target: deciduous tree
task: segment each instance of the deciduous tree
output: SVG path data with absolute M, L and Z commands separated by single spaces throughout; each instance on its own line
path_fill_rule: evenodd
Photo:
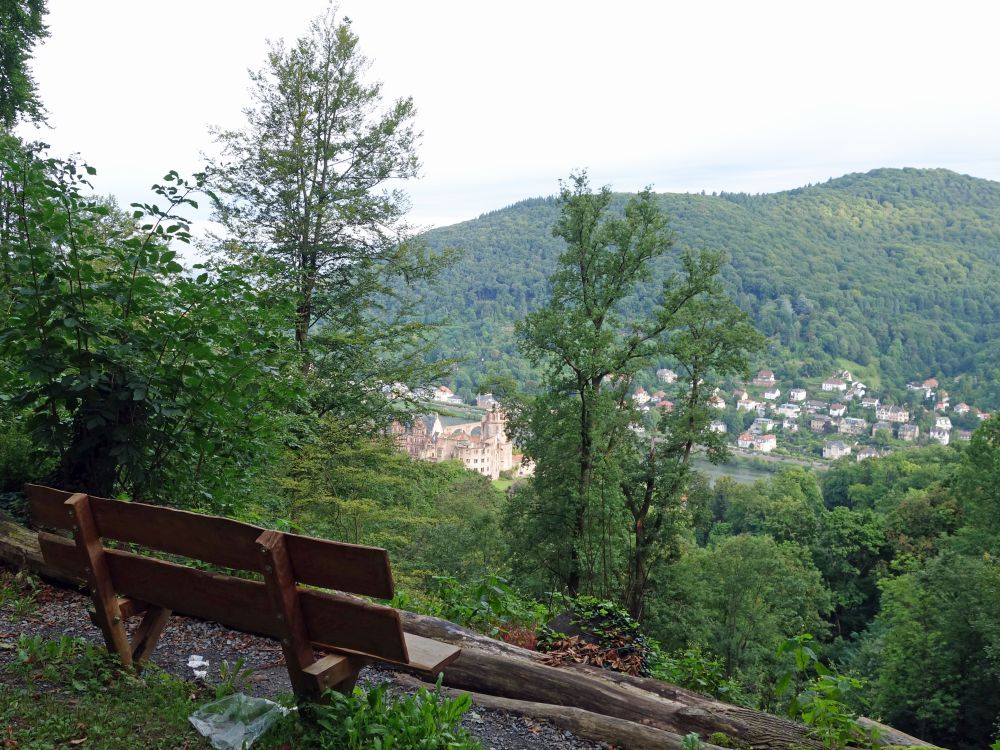
M 369 62 L 362 54 L 348 19 L 337 20 L 333 10 L 311 23 L 308 33 L 289 46 L 273 43 L 263 69 L 251 74 L 253 104 L 244 111 L 247 124 L 243 129 L 217 132 L 223 156 L 211 166 L 211 182 L 221 198 L 216 214 L 230 235 L 224 247 L 234 258 L 261 257 L 272 259 L 281 274 L 281 290 L 293 301 L 294 317 L 289 322 L 302 357 L 303 372 L 319 371 L 316 385 L 351 382 L 354 395 L 370 388 L 372 397 L 379 381 L 392 381 L 418 362 L 422 330 L 405 317 L 405 309 L 391 317 L 376 309 L 380 300 L 392 295 L 395 280 L 408 281 L 427 274 L 433 265 L 419 243 L 413 241 L 405 217 L 409 202 L 397 184 L 417 174 L 415 110 L 410 97 L 384 103 L 381 84 L 367 81 Z M 342 412 L 344 393 L 335 389 L 320 396 L 319 412 Z

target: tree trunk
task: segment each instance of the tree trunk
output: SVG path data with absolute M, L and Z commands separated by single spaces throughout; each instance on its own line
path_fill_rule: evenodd
M 628 748 L 677 747 L 675 739 L 696 731 L 704 741 L 716 731 L 758 750 L 790 750 L 794 748 L 822 748 L 805 725 L 772 715 L 724 703 L 660 681 L 621 674 L 581 664 L 557 668 L 542 663 L 543 655 L 472 632 L 446 620 L 400 611 L 404 631 L 462 646 L 462 655 L 444 670 L 444 685 L 480 694 L 481 703 L 544 718 L 586 737 Z M 84 581 L 74 580 L 45 564 L 38 549 L 37 536 L 0 512 L 0 563 L 29 570 L 61 583 L 80 586 Z M 882 742 L 905 747 L 929 744 L 887 727 L 882 729 Z M 437 675 L 424 675 L 432 681 Z

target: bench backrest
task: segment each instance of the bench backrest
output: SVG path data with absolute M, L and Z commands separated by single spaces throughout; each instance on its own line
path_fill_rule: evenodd
M 261 635 L 280 638 L 284 630 L 264 582 L 202 570 L 121 549 L 104 548 L 103 553 L 117 594 Z M 258 539 L 265 529 L 229 519 L 138 503 L 89 497 L 89 508 L 99 537 L 228 568 L 261 573 L 264 564 Z M 370 654 L 390 661 L 405 662 L 409 659 L 397 610 L 331 593 L 296 587 L 307 635 L 315 645 Z M 392 598 L 393 582 L 386 550 L 285 533 L 282 537 L 295 583 L 380 598 Z M 36 524 L 73 532 L 74 516 L 67 503 L 72 493 L 36 485 L 25 487 Z M 73 540 L 44 532 L 38 536 L 46 562 L 83 578 L 88 564 Z

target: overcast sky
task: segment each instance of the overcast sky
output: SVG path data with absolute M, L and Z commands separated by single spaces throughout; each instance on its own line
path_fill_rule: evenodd
M 413 96 L 417 107 L 423 177 L 409 184 L 413 222 L 424 226 L 454 223 L 532 196 L 556 193 L 558 181 L 575 168 L 589 167 L 593 183 L 631 191 L 650 184 L 658 191 L 775 191 L 882 166 L 942 167 L 1000 181 L 1000 102 L 996 48 L 1000 2 L 767 2 L 626 2 L 342 0 L 341 13 L 350 17 L 364 53 L 373 60 L 372 79 L 384 81 L 387 97 Z M 128 204 L 168 170 L 196 171 L 212 147 L 208 126 L 239 127 L 248 98 L 247 69 L 261 67 L 268 39 L 295 39 L 326 6 L 325 0 L 49 0 L 51 37 L 35 53 L 34 72 L 52 129 L 36 134 L 60 155 L 77 151 L 99 170 L 96 187 Z

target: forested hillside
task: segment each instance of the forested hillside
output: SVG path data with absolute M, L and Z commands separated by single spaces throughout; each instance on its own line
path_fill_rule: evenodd
M 638 313 L 654 304 L 661 280 L 676 267 L 682 250 L 723 250 L 731 261 L 722 271 L 728 291 L 772 342 L 763 359 L 781 377 L 820 375 L 840 360 L 877 371 L 883 385 L 896 386 L 917 377 L 969 375 L 948 386 L 952 394 L 990 409 L 1000 404 L 996 352 L 1000 337 L 1000 184 L 943 170 L 883 169 L 776 194 L 661 194 L 658 200 L 669 216 L 676 239 L 675 251 L 657 261 L 654 276 L 632 303 Z M 428 232 L 425 239 L 435 248 L 452 247 L 465 251 L 463 259 L 437 279 L 423 311 L 427 320 L 448 319 L 449 324 L 436 354 L 462 359 L 453 381 L 460 391 L 472 392 L 486 371 L 508 371 L 526 385 L 533 379 L 514 346 L 513 323 L 548 297 L 547 280 L 563 243 L 550 234 L 559 209 L 555 198 L 529 199 L 470 221 Z M 617 194 L 615 204 L 620 211 L 626 196 Z

